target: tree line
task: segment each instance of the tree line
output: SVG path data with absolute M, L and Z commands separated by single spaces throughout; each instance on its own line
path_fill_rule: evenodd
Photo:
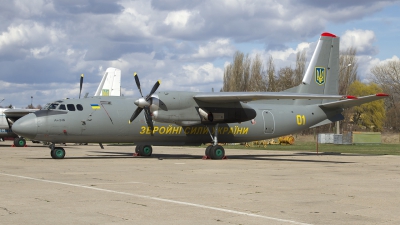
M 400 105 L 399 101 L 400 95 L 400 60 L 396 60 L 375 66 L 370 70 L 374 78 L 372 83 L 362 83 L 357 73 L 358 65 L 356 48 L 351 47 L 340 52 L 339 61 L 339 95 L 347 95 L 364 96 L 384 92 L 391 95 L 390 99 L 376 101 L 347 109 L 343 113 L 345 119 L 340 122 L 341 132 L 360 130 L 375 131 L 381 131 L 385 128 L 395 131 L 399 131 L 400 127 Z M 264 63 L 259 53 L 252 57 L 239 51 L 235 52 L 232 62 L 225 67 L 224 72 L 222 92 L 247 92 L 251 91 L 260 92 L 272 92 L 283 91 L 292 87 L 299 85 L 302 81 L 306 68 L 306 50 L 297 52 L 295 66 L 288 66 L 277 69 L 275 65 L 272 55 Z M 329 124 L 318 128 L 320 132 L 331 132 L 336 124 Z

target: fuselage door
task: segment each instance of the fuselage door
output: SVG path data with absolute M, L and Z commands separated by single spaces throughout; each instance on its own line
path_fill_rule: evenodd
M 264 129 L 264 133 L 266 134 L 270 134 L 274 133 L 275 128 L 275 124 L 274 117 L 271 111 L 267 110 L 265 110 L 263 111 Z

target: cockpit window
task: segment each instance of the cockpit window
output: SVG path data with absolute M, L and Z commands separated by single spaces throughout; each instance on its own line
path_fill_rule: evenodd
M 66 108 L 64 104 L 62 104 L 59 106 L 59 110 L 66 110 Z
M 76 106 L 77 110 L 82 111 L 83 109 L 83 108 L 81 104 L 77 104 Z
M 56 109 L 59 104 L 55 103 L 53 103 L 49 105 L 48 108 L 49 109 Z
M 67 104 L 67 107 L 69 111 L 75 111 L 75 105 L 73 104 Z
M 58 100 L 52 103 L 47 103 L 43 108 L 44 110 L 48 110 L 57 109 L 58 106 L 62 103 L 63 103 L 63 100 Z

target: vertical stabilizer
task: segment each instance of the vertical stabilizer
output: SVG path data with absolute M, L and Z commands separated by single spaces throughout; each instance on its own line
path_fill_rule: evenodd
M 298 93 L 305 93 L 338 95 L 339 77 L 339 42 L 340 38 L 333 34 L 329 33 L 322 33 L 305 74 L 302 83 L 294 89 Z M 318 104 L 327 102 L 333 100 L 319 100 L 296 100 L 295 103 L 299 105 L 306 104 Z
M 96 91 L 94 96 L 121 96 L 121 87 L 120 89 L 121 81 L 121 70 L 120 70 L 116 68 L 109 67 L 106 71 Z
M 9 127 L 7 122 L 6 119 L 4 112 L 4 111 L 9 108 L 0 108 L 0 129 L 8 129 Z

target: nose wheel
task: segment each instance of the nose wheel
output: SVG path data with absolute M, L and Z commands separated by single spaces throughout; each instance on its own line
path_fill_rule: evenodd
M 24 138 L 20 137 L 16 138 L 14 140 L 14 146 L 17 147 L 26 147 L 26 140 Z

